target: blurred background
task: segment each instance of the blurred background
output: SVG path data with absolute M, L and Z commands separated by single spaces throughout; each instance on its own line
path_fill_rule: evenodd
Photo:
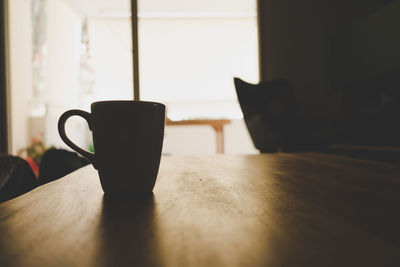
M 66 110 L 76 108 L 89 110 L 91 102 L 108 99 L 133 99 L 135 94 L 140 94 L 140 100 L 157 101 L 166 103 L 168 116 L 164 146 L 164 154 L 246 154 L 257 153 L 243 119 L 243 115 L 236 96 L 233 77 L 239 77 L 249 83 L 256 84 L 261 81 L 286 80 L 292 86 L 295 111 L 288 117 L 298 122 L 297 130 L 286 129 L 299 144 L 304 141 L 298 133 L 302 128 L 318 128 L 313 134 L 318 137 L 327 137 L 329 148 L 323 151 L 397 163 L 400 151 L 400 36 L 397 29 L 400 24 L 400 0 L 233 0 L 164 0 L 13 0 L 5 2 L 6 19 L 5 52 L 3 84 L 0 97 L 2 103 L 0 149 L 14 154 L 31 146 L 32 142 L 40 142 L 47 146 L 65 147 L 58 135 L 56 127 L 59 115 Z M 67 134 L 81 146 L 91 150 L 90 133 L 83 119 L 74 118 L 67 122 Z M 259 136 L 268 139 L 273 131 L 269 130 Z M 274 105 L 264 103 L 264 107 L 273 109 Z M 132 14 L 131 1 L 136 8 Z M 284 124 L 286 119 L 276 121 Z M 272 124 L 264 123 L 267 128 Z
M 59 137 L 57 130 L 58 117 L 66 110 L 77 108 L 89 111 L 91 102 L 102 100 L 123 99 L 133 99 L 133 68 L 131 10 L 130 0 L 8 0 L 10 91 L 10 139 L 11 153 L 15 154 L 28 147 L 34 142 L 41 142 L 46 146 L 66 147 Z M 139 80 L 141 100 L 158 101 L 166 104 L 169 118 L 174 121 L 187 120 L 226 120 L 230 123 L 223 125 L 224 153 L 234 154 L 257 153 L 248 134 L 236 96 L 233 81 L 233 76 L 239 76 L 247 81 L 257 83 L 259 79 L 257 5 L 255 0 L 218 1 L 172 0 L 139 0 L 137 4 Z M 185 125 L 181 126 L 167 126 L 163 151 L 167 154 L 216 154 L 216 137 L 217 133 L 211 125 Z M 92 142 L 90 132 L 84 120 L 74 117 L 67 122 L 67 134 L 80 146 L 90 149 Z

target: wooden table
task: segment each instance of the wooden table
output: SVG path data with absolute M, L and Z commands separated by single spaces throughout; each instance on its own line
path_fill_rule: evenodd
M 232 120 L 226 119 L 194 119 L 174 120 L 170 120 L 168 117 L 166 120 L 166 125 L 169 126 L 184 126 L 203 125 L 207 125 L 211 126 L 214 130 L 216 134 L 216 153 L 219 154 L 224 154 L 224 125 L 226 124 L 230 124 Z
M 61 179 L 36 189 L 25 195 L 0 205 L 0 266 L 400 266 L 400 168 L 393 165 L 311 153 L 307 154 L 280 154 L 241 156 L 185 157 L 163 157 L 158 178 L 153 195 L 143 198 L 120 200 L 104 197 L 96 171 L 89 165 Z

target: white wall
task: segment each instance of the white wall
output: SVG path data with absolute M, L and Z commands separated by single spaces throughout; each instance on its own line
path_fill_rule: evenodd
M 216 153 L 216 137 L 215 132 L 212 127 L 205 125 L 199 126 L 167 126 L 165 130 L 165 135 L 163 149 L 163 153 L 175 155 L 211 155 Z M 248 132 L 243 120 L 235 119 L 229 124 L 224 126 L 225 154 L 255 154 L 260 153 L 255 148 L 251 140 Z
M 250 136 L 243 119 L 238 120 L 232 120 L 231 124 L 225 126 L 225 154 L 258 154 L 259 152 L 254 146 Z
M 9 36 L 10 62 L 10 97 L 11 127 L 11 153 L 16 154 L 18 150 L 27 146 L 28 142 L 28 126 L 29 104 L 32 97 L 32 68 L 31 64 L 32 52 L 31 25 L 31 19 L 30 0 L 13 0 L 9 1 Z

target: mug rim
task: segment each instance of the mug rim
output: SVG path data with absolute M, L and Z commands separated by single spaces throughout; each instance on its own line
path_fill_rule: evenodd
M 145 105 L 150 105 L 148 104 L 155 105 L 159 105 L 165 107 L 165 104 L 158 102 L 149 101 L 133 100 L 101 100 L 103 101 L 98 101 L 91 103 L 91 107 L 95 106 L 93 105 L 104 104 L 118 104 L 129 103 L 133 103 Z

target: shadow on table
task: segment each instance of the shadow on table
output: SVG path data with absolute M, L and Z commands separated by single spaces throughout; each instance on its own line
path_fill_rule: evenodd
M 101 237 L 100 238 L 100 252 L 98 256 L 99 266 L 152 266 L 161 264 L 158 247 L 157 226 L 157 218 L 155 215 L 155 203 L 153 194 L 151 194 L 132 198 L 109 196 L 104 195 L 103 200 L 102 216 L 100 228 Z

